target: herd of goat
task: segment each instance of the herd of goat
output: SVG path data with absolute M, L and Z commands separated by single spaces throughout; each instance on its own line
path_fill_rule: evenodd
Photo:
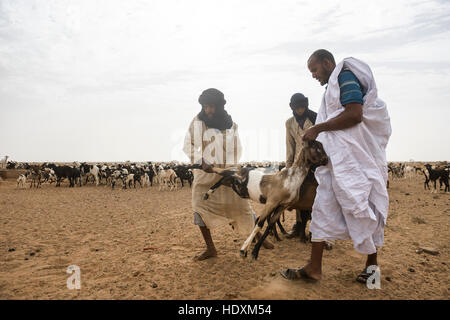
M 423 175 L 425 179 L 424 184 L 424 189 L 431 190 L 428 182 L 433 182 L 434 188 L 432 192 L 437 192 L 437 181 L 439 181 L 440 191 L 444 185 L 444 192 L 449 192 L 449 171 L 450 167 L 448 164 L 436 165 L 426 164 L 422 166 L 413 166 L 407 165 L 403 163 L 388 163 L 388 172 L 392 174 L 392 179 L 404 179 L 408 178 L 411 179 L 419 175 Z
M 124 189 L 135 187 L 137 183 L 141 187 L 159 185 L 159 190 L 176 190 L 180 184 L 183 188 L 186 180 L 192 187 L 193 177 L 192 169 L 200 167 L 197 165 L 192 165 L 180 164 L 174 161 L 167 163 L 155 163 L 149 162 L 143 163 L 107 164 L 91 164 L 75 162 L 69 165 L 59 165 L 52 163 L 35 164 L 8 162 L 7 169 L 26 169 L 25 173 L 20 175 L 17 179 L 17 187 L 21 188 L 25 188 L 27 182 L 30 182 L 30 188 L 34 187 L 39 188 L 43 182 L 51 184 L 54 182 L 57 188 L 61 185 L 61 181 L 67 180 L 69 187 L 81 186 L 91 182 L 97 186 L 102 185 L 111 186 L 112 190 L 118 184 Z M 263 167 L 272 170 L 269 163 L 260 163 L 256 165 L 253 163 L 246 166 Z M 281 169 L 285 165 L 277 165 L 277 170 Z
M 183 187 L 186 180 L 192 186 L 193 177 L 192 170 L 195 166 L 180 164 L 176 162 L 162 163 L 156 163 L 148 162 L 144 163 L 106 164 L 91 164 L 74 162 L 70 165 L 59 165 L 52 163 L 45 163 L 38 165 L 31 165 L 27 163 L 20 163 L 9 161 L 6 169 L 24 169 L 28 170 L 17 179 L 17 186 L 24 188 L 27 182 L 30 181 L 30 189 L 32 186 L 39 187 L 43 182 L 50 183 L 55 182 L 56 186 L 60 186 L 61 181 L 66 179 L 70 187 L 86 184 L 90 181 L 96 185 L 108 185 L 113 189 L 119 183 L 124 189 L 134 187 L 138 184 L 142 187 L 158 184 L 160 190 L 166 189 L 173 190 L 177 189 L 179 184 Z M 444 188 L 444 193 L 449 191 L 449 164 L 435 165 L 426 164 L 422 166 L 414 166 L 403 163 L 388 163 L 388 171 L 393 179 L 411 179 L 419 175 L 424 177 L 424 189 L 431 190 L 429 183 L 433 183 L 433 192 L 437 192 L 437 181 L 440 189 Z M 284 167 L 284 163 L 254 162 L 244 164 L 244 167 L 254 167 L 270 169 L 274 172 L 279 171 Z
M 70 165 L 57 165 L 53 163 L 45 163 L 38 165 L 30 165 L 26 163 L 20 166 L 27 171 L 18 177 L 17 182 L 17 187 L 25 187 L 25 182 L 30 181 L 30 188 L 34 186 L 37 188 L 43 183 L 55 183 L 56 187 L 59 187 L 64 179 L 68 181 L 68 186 L 72 187 L 85 185 L 90 181 L 97 186 L 102 185 L 111 186 L 112 190 L 118 183 L 124 189 L 135 187 L 138 183 L 140 187 L 151 186 L 156 182 L 159 186 L 160 190 L 165 189 L 173 190 L 177 188 L 179 181 L 183 187 L 186 179 L 191 186 L 193 179 L 193 175 L 189 166 L 173 164 L 153 164 L 149 162 L 145 164 L 128 163 L 124 164 L 103 165 L 82 163 L 75 162 Z

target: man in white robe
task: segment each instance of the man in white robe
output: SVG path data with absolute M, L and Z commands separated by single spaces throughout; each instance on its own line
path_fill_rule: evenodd
M 200 95 L 199 102 L 202 106 L 202 110 L 192 121 L 186 136 L 183 150 L 190 159 L 191 164 L 202 164 L 202 169 L 193 169 L 194 180 L 192 186 L 192 206 L 194 213 L 194 224 L 199 227 L 207 247 L 204 252 L 195 257 L 195 260 L 204 260 L 216 256 L 217 252 L 213 242 L 210 230 L 225 224 L 230 224 L 242 235 L 248 236 L 252 231 L 256 217 L 250 205 L 249 200 L 240 198 L 231 188 L 223 186 L 219 188 L 205 201 L 203 197 L 210 187 L 219 181 L 222 177 L 212 172 L 211 165 L 223 168 L 237 166 L 241 155 L 241 145 L 238 133 L 238 127 L 224 109 L 225 101 L 223 93 L 216 89 L 212 88 L 206 90 Z M 267 240 L 263 242 L 265 248 L 273 248 L 273 244 Z
M 327 85 L 315 125 L 305 132 L 302 140 L 312 140 L 316 139 L 322 143 L 329 158 L 328 165 L 316 169 L 315 176 L 319 184 L 312 210 L 312 220 L 310 226 L 313 241 L 310 262 L 301 269 L 286 269 L 280 273 L 288 279 L 304 279 L 316 281 L 322 278 L 322 255 L 325 241 L 351 239 L 357 252 L 367 255 L 366 266 L 356 280 L 365 284 L 371 274 L 367 267 L 378 268 L 377 255 L 377 248 L 382 246 L 384 239 L 384 228 L 387 218 L 389 202 L 386 185 L 388 176 L 385 150 L 391 133 L 390 120 L 385 103 L 377 95 L 377 89 L 372 72 L 367 64 L 354 58 L 347 58 L 336 65 L 331 53 L 322 49 L 313 53 L 308 61 L 308 67 L 313 77 L 319 81 L 321 85 Z M 355 101 L 347 97 L 361 95 Z

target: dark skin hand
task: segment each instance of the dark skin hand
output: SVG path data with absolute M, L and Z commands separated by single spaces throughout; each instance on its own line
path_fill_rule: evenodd
M 303 136 L 303 141 L 311 141 L 316 139 L 319 133 L 326 131 L 333 131 L 346 129 L 354 126 L 361 122 L 363 113 L 362 109 L 362 105 L 357 103 L 354 103 L 345 105 L 345 110 L 340 114 L 334 118 L 322 123 L 315 125 L 308 129 L 306 131 Z

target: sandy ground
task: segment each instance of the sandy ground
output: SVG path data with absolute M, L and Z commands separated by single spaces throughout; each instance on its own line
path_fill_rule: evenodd
M 385 244 L 378 254 L 381 271 L 381 290 L 369 290 L 365 285 L 355 282 L 356 275 L 362 270 L 365 258 L 354 251 L 351 241 L 336 241 L 333 250 L 324 252 L 323 279 L 318 283 L 313 284 L 300 281 L 287 281 L 278 272 L 287 267 L 300 267 L 308 262 L 311 244 L 300 243 L 297 239 L 286 239 L 276 243 L 274 250 L 261 249 L 258 261 L 239 258 L 239 248 L 244 240 L 227 225 L 212 231 L 212 235 L 219 253 L 218 257 L 195 263 L 192 258 L 205 248 L 198 226 L 194 226 L 190 203 L 191 191 L 189 186 L 177 191 L 158 191 L 158 187 L 131 190 L 111 189 L 103 186 L 97 187 L 91 185 L 69 189 L 65 182 L 60 189 L 50 184 L 38 189 L 17 189 L 14 180 L 0 181 L 0 299 L 449 299 L 449 245 L 450 193 L 433 194 L 423 189 L 423 176 L 411 180 L 406 179 L 390 181 L 390 211 L 385 232 Z M 68 290 L 66 283 L 69 274 L 65 272 L 69 265 L 78 265 L 81 271 L 81 290 Z M 439 249 L 439 255 L 419 254 L 415 251 L 420 245 Z M 287 213 L 284 225 L 288 231 L 293 224 L 295 213 Z M 260 209 L 259 205 L 254 205 L 256 212 Z M 154 249 L 143 251 L 146 246 Z

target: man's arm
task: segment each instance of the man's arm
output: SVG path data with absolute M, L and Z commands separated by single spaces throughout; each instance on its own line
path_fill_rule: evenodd
M 292 135 L 288 126 L 288 123 L 286 123 L 286 167 L 288 168 L 292 166 L 294 160 L 295 152 L 295 141 Z
M 307 141 L 316 139 L 319 133 L 326 131 L 330 131 L 341 130 L 349 128 L 354 126 L 361 122 L 363 118 L 363 108 L 362 104 L 356 103 L 350 103 L 345 106 L 345 110 L 340 114 L 334 118 L 322 123 L 316 125 L 308 129 L 303 136 L 303 140 Z
M 346 129 L 354 126 L 361 122 L 363 118 L 363 89 L 360 82 L 353 72 L 346 68 L 339 73 L 338 80 L 340 92 L 340 104 L 345 107 L 345 110 L 338 116 L 328 121 L 312 127 L 311 130 L 306 131 L 303 140 L 314 140 L 320 132 L 340 130 Z
M 203 158 L 202 149 L 202 139 L 203 135 L 202 124 L 200 120 L 194 118 L 190 125 L 185 137 L 184 143 L 183 150 L 190 160 L 190 164 L 206 164 Z M 194 140 L 197 139 L 197 141 Z
M 197 145 L 194 140 L 195 135 L 194 130 L 200 130 L 199 134 L 201 137 L 201 130 L 202 126 L 199 120 L 194 119 L 191 123 L 185 138 L 183 150 L 184 152 L 190 159 L 191 164 L 201 164 L 203 170 L 207 172 L 212 172 L 212 166 L 205 161 L 202 155 L 202 150 L 201 146 Z M 201 142 L 201 140 L 197 142 Z
M 195 159 L 199 157 L 195 157 L 197 149 L 196 151 L 195 149 L 194 140 L 194 119 L 190 124 L 189 128 L 185 136 L 183 151 L 187 156 L 190 160 L 190 164 L 195 164 Z
M 238 131 L 238 127 L 236 123 L 235 125 L 234 138 L 235 151 L 234 149 L 234 161 L 233 165 L 238 165 L 242 155 L 242 146 Z

